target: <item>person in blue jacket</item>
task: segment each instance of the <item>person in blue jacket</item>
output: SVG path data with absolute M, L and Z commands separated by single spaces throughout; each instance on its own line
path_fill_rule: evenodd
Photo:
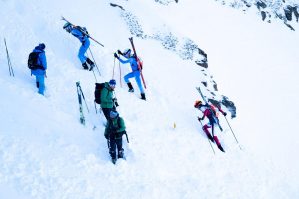
M 36 78 L 36 85 L 39 90 L 38 91 L 39 94 L 44 95 L 45 87 L 45 82 L 44 80 L 46 76 L 47 64 L 45 52 L 45 45 L 46 44 L 42 43 L 40 44 L 34 48 L 33 52 L 34 52 L 38 53 L 37 62 L 37 64 L 39 67 L 33 70 L 31 70 L 31 75 L 33 74 Z
M 82 62 L 82 66 L 85 70 L 89 70 L 88 69 L 91 71 L 95 65 L 94 64 L 89 58 L 85 56 L 85 54 L 88 49 L 90 45 L 90 41 L 88 35 L 88 33 L 85 27 L 75 26 L 74 27 L 71 23 L 67 22 L 63 27 L 67 32 L 72 34 L 74 36 L 79 39 L 82 45 L 81 46 L 78 53 L 78 59 L 79 57 L 81 64 Z M 91 65 L 90 66 L 90 68 L 89 68 L 87 64 Z
M 127 49 L 123 52 L 122 53 L 119 49 L 117 53 L 125 57 L 128 60 L 123 60 L 115 53 L 114 52 L 114 57 L 118 59 L 122 64 L 125 64 L 130 63 L 130 65 L 132 70 L 133 71 L 124 76 L 124 79 L 127 84 L 129 88 L 128 92 L 134 92 L 134 89 L 129 79 L 134 77 L 135 79 L 141 94 L 141 99 L 146 100 L 145 95 L 145 93 L 142 85 L 140 72 L 138 68 L 138 65 L 136 57 L 133 55 L 131 55 L 131 49 Z

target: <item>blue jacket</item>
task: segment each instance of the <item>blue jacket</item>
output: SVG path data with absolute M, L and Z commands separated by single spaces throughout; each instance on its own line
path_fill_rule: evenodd
M 36 75 L 34 76 L 39 75 L 44 75 L 46 74 L 47 64 L 45 53 L 45 51 L 43 50 L 38 46 L 37 45 L 33 51 L 34 52 L 39 52 L 38 63 L 38 64 L 43 66 L 44 70 L 41 69 L 31 70 L 31 74 Z
M 137 61 L 135 57 L 131 57 L 126 60 L 122 60 L 120 57 L 119 60 L 122 64 L 130 63 L 130 64 L 132 71 L 138 71 L 138 66 Z
M 71 31 L 71 34 L 80 40 L 81 43 L 84 43 L 87 39 L 88 41 L 88 36 L 83 34 L 79 29 L 75 28 L 74 27 Z

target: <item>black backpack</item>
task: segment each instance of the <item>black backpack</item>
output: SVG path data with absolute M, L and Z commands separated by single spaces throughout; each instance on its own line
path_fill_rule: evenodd
M 40 52 L 32 52 L 29 54 L 28 63 L 28 68 L 32 70 L 40 69 L 44 69 L 43 66 L 39 65 L 38 64 L 38 60 Z
M 95 101 L 97 104 L 101 104 L 101 92 L 104 87 L 105 87 L 105 83 L 95 83 L 95 89 L 94 93 L 95 97 Z

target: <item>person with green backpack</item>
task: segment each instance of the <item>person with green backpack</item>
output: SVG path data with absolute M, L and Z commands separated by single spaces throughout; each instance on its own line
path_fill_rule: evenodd
M 119 113 L 113 110 L 109 112 L 109 119 L 107 122 L 107 124 L 105 130 L 104 135 L 107 140 L 109 149 L 109 153 L 112 159 L 113 164 L 115 164 L 118 157 L 119 158 L 124 158 L 124 150 L 122 147 L 122 137 L 125 133 L 126 135 L 126 129 L 124 121 L 122 117 L 119 117 Z M 118 152 L 117 155 L 116 157 L 116 148 Z
M 114 90 L 116 85 L 116 81 L 113 79 L 112 79 L 108 82 L 103 83 L 103 85 L 99 94 L 95 92 L 95 100 L 97 103 L 97 98 L 100 98 L 100 106 L 102 110 L 104 115 L 108 122 L 109 118 L 110 111 L 115 110 L 116 110 L 116 106 L 118 106 L 114 93 Z

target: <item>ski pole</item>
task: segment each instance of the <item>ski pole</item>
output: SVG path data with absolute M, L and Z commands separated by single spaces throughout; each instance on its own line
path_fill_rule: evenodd
M 7 59 L 9 70 L 10 77 L 11 76 L 15 77 L 14 76 L 14 73 L 11 63 L 9 55 L 7 46 L 6 41 L 6 40 L 4 37 L 4 41 L 6 49 Z
M 102 46 L 103 47 L 105 46 L 93 38 L 87 33 L 85 31 L 81 30 L 82 32 L 94 41 L 98 44 Z M 78 26 L 76 26 L 69 21 L 67 20 L 62 16 L 62 20 L 63 20 L 67 22 L 73 26 L 76 27 Z
M 109 150 L 110 148 L 110 141 L 111 140 L 107 139 L 107 144 Z
M 120 85 L 122 88 L 122 82 L 121 78 L 122 80 L 122 76 L 120 63 L 119 61 L 119 65 L 120 77 L 119 75 L 120 81 Z
M 89 46 L 89 51 L 93 60 L 99 74 L 101 76 L 100 70 L 99 69 L 97 65 L 92 52 L 90 47 Z
M 242 151 L 242 149 L 233 131 L 226 117 L 227 116 L 224 116 L 227 123 L 235 139 L 238 144 L 239 147 Z
M 214 154 L 215 156 L 215 152 L 214 148 L 213 148 L 211 143 L 209 139 L 207 134 L 205 133 L 207 137 L 209 143 L 211 147 Z M 203 129 L 203 125 L 201 121 L 199 120 L 200 123 Z
M 124 134 L 126 135 L 127 143 L 129 143 L 129 141 L 127 133 L 125 132 Z
M 116 58 L 114 56 L 114 61 L 113 70 L 112 79 L 114 79 L 114 74 L 115 64 L 115 60 Z
M 95 101 L 94 100 L 94 104 L 96 115 L 97 113 L 97 109 Z
M 94 77 L 96 81 L 97 82 L 98 82 L 95 74 L 94 70 L 92 70 Z

